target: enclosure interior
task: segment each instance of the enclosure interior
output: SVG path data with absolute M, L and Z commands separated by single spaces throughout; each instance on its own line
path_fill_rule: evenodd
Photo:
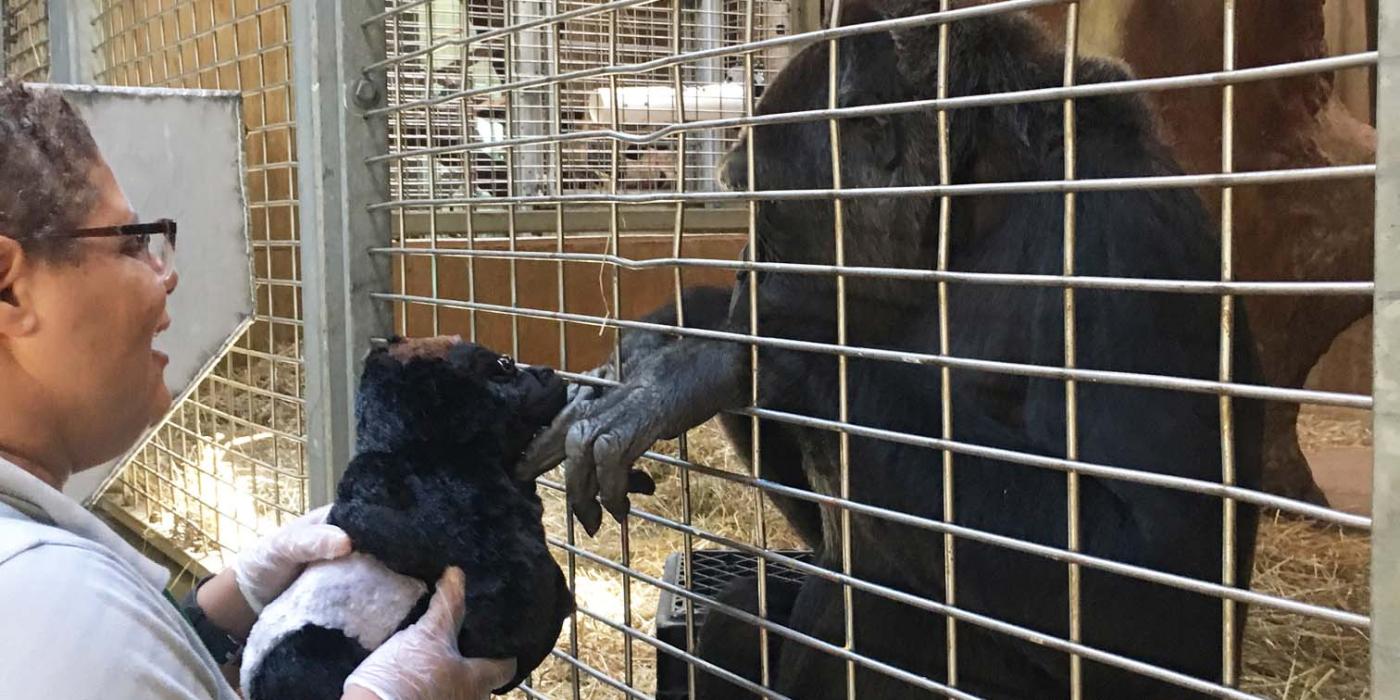
M 1372 216 L 1375 167 L 1375 4 L 1360 0 L 1310 1 L 1294 23 L 1280 21 L 1270 1 L 1011 0 L 905 18 L 943 37 L 942 22 L 1027 11 L 1044 23 L 1059 52 L 1124 59 L 1138 77 L 1110 91 L 1144 95 L 1185 175 L 1131 178 L 1084 187 L 1072 162 L 1056 159 L 1054 178 L 984 185 L 933 177 L 894 200 L 922 199 L 947 210 L 1002 192 L 1052 192 L 1070 202 L 1083 193 L 1190 189 L 1204 201 L 1227 263 L 1200 280 L 1076 279 L 1073 258 L 1049 274 L 945 274 L 940 263 L 920 272 L 935 319 L 948 317 L 946 290 L 977 285 L 1057 290 L 1067 306 L 1096 291 L 1194 295 L 1216 304 L 1208 331 L 1218 337 L 1241 308 L 1249 312 L 1267 371 L 1259 384 L 1238 382 L 1228 361 L 1204 379 L 1075 368 L 1074 341 L 1085 333 L 1125 330 L 1065 326 L 1065 363 L 1030 367 L 993 361 L 972 367 L 941 351 L 892 354 L 840 341 L 808 349 L 814 356 L 852 358 L 1008 376 L 1042 376 L 1069 387 L 1101 382 L 1218 397 L 1227 424 L 1235 403 L 1261 397 L 1288 425 L 1269 434 L 1298 442 L 1331 504 L 1233 486 L 1227 469 L 1209 483 L 1164 477 L 1151 486 L 1262 507 L 1251 591 L 1234 587 L 1226 561 L 1211 580 L 1164 580 L 1157 572 L 960 527 L 953 513 L 895 515 L 843 495 L 841 482 L 806 498 L 861 517 L 898 522 L 943 541 L 984 542 L 1061 563 L 1066 582 L 1105 568 L 1222 598 L 1220 624 L 1244 626 L 1239 667 L 1222 658 L 1228 687 L 1213 688 L 1093 648 L 1069 634 L 1045 635 L 958 608 L 955 586 L 901 600 L 938 616 L 946 631 L 985 629 L 1009 638 L 1042 640 L 1067 658 L 1088 659 L 1229 697 L 1368 698 L 1370 678 L 1370 498 L 1325 481 L 1322 463 L 1370 466 Z M 458 333 L 530 363 L 560 367 L 572 379 L 610 359 L 622 330 L 694 285 L 723 286 L 770 271 L 750 257 L 760 194 L 723 191 L 714 171 L 748 126 L 767 86 L 799 50 L 831 39 L 832 0 L 389 0 L 373 3 L 364 31 L 384 38 L 383 58 L 357 68 L 388 89 L 362 116 L 388 133 L 364 167 L 388 170 L 390 186 L 382 201 L 355 203 L 388 216 L 388 242 L 371 253 L 390 264 L 393 283 L 370 296 L 393 310 L 394 331 L 409 336 Z M 294 38 L 291 0 L 93 0 L 92 61 L 101 84 L 236 89 L 244 98 L 246 180 L 257 308 L 255 323 L 129 465 L 101 508 L 191 574 L 221 569 L 235 551 L 308 507 L 306 354 L 299 204 Z M 850 532 L 839 532 L 835 569 L 819 569 L 765 494 L 794 492 L 757 476 L 763 456 L 737 454 L 713 420 L 677 439 L 657 443 L 641 464 L 658 483 L 657 495 L 632 497 L 632 517 L 589 538 L 568 515 L 560 470 L 541 478 L 549 540 L 579 602 L 554 654 L 515 697 L 681 697 L 694 681 L 695 640 L 717 589 L 679 564 L 698 556 L 722 570 L 797 572 L 827 579 L 847 593 L 888 597 L 891 589 L 842 570 Z M 48 78 L 48 2 L 3 0 L 5 74 L 33 80 Z M 1094 480 L 1140 483 L 1135 465 L 1082 462 L 1073 419 L 1058 453 L 1004 455 L 1015 464 L 1058 474 L 1070 495 Z M 770 622 L 763 633 L 837 657 L 851 670 L 894 676 L 912 687 L 959 696 L 956 684 L 871 661 L 851 639 L 818 644 Z M 840 419 L 864 388 L 852 382 L 845 403 L 788 414 L 749 407 L 736 416 L 814 425 L 844 443 L 873 436 L 868 427 Z M 940 449 L 932 478 L 948 478 L 987 445 L 961 443 L 942 432 L 910 435 L 888 430 L 877 439 Z M 1057 91 L 997 98 L 1069 113 L 1092 93 L 1069 71 Z M 850 285 L 909 272 L 876 267 L 843 272 L 839 263 L 799 271 Z M 813 207 L 851 207 L 862 196 L 834 181 L 800 195 Z M 778 346 L 770 330 L 751 322 L 733 340 L 758 349 Z M 824 127 L 853 118 L 823 91 L 824 110 L 802 119 Z M 1046 235 L 1073 242 L 1079 226 L 1072 216 L 1045 224 Z M 935 100 L 919 109 L 948 117 L 972 105 Z M 1284 347 L 1315 325 L 1316 354 Z M 906 145 L 945 165 L 940 139 Z M 1070 516 L 1061 528 L 1068 543 L 1091 525 Z M 860 479 L 865 466 L 842 459 L 842 483 Z M 926 396 L 929 408 L 945 407 L 958 398 L 938 389 Z M 840 248 L 843 231 L 813 233 Z M 1071 600 L 1061 614 L 1068 621 L 1085 613 Z M 1065 131 L 1064 151 L 1086 135 Z

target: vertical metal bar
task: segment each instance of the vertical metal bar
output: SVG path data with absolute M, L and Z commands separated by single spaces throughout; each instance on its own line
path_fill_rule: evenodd
M 434 50 L 426 56 L 424 98 L 431 98 L 434 92 L 435 78 L 435 67 L 439 50 Z M 434 10 L 436 2 L 429 2 L 424 8 L 426 23 L 425 45 L 436 43 L 438 35 Z M 427 154 L 426 159 L 429 198 L 437 201 L 437 155 Z M 434 113 L 439 110 L 437 104 L 427 107 L 425 115 L 427 143 L 428 149 L 438 146 L 436 135 Z M 431 206 L 428 213 L 429 247 L 434 251 L 438 250 L 438 206 Z M 430 257 L 430 294 L 433 299 L 439 299 L 438 255 L 435 251 Z M 434 337 L 440 333 L 440 304 L 432 304 L 431 332 Z M 400 228 L 401 245 L 407 247 L 407 232 Z M 401 271 L 401 283 L 407 287 L 407 269 Z M 407 323 L 407 312 L 403 320 Z M 408 256 L 399 256 L 402 260 Z
M 413 180 L 411 168 L 415 158 L 407 158 L 398 162 L 398 176 L 392 178 L 391 185 L 398 197 L 412 196 L 407 187 Z M 392 148 L 394 152 L 402 152 L 412 146 L 406 145 L 405 122 L 410 110 L 399 110 L 392 114 Z M 396 51 L 403 51 L 407 46 L 405 12 L 393 14 L 392 21 L 393 31 L 392 35 Z M 407 84 L 404 74 L 405 62 L 399 61 L 393 67 L 393 83 L 397 88 L 400 101 L 407 102 L 417 98 L 411 93 L 406 96 Z M 408 232 L 406 207 L 395 208 L 393 214 L 398 225 L 398 244 L 406 248 Z M 397 267 L 398 289 L 407 294 L 408 286 L 407 256 L 396 256 L 394 263 Z M 400 336 L 408 336 L 408 317 L 413 305 L 409 303 L 395 302 L 400 311 L 397 331 Z
M 759 627 L 760 680 L 763 687 L 771 687 L 773 662 L 769 653 L 769 630 L 765 627 Z M 754 416 L 750 418 L 751 446 L 751 475 L 756 479 L 761 478 L 762 454 L 760 439 L 761 427 L 758 417 Z M 745 100 L 745 116 L 754 115 L 755 72 L 754 74 L 754 52 L 746 52 L 744 56 Z M 758 613 L 761 619 L 768 619 L 767 573 L 768 561 L 759 557 L 756 564 L 758 603 Z M 767 532 L 763 496 L 760 490 L 754 488 L 755 526 L 756 546 L 767 550 Z M 751 269 L 749 290 L 750 312 L 750 332 L 755 338 L 759 335 L 758 298 L 758 275 Z M 757 346 L 750 346 L 751 374 L 750 405 L 757 407 L 760 400 L 759 352 Z M 750 129 L 746 153 L 747 181 L 750 190 L 756 189 L 755 147 L 756 129 Z M 757 202 L 750 199 L 748 206 L 748 217 L 750 241 L 750 262 L 757 260 L 757 236 L 756 232 Z M 755 0 L 746 0 L 744 43 L 754 42 Z
M 566 540 L 570 547 L 566 554 L 567 573 L 570 590 L 577 590 L 577 556 L 573 548 L 576 544 L 575 520 L 567 505 L 563 516 L 566 523 Z M 552 98 L 550 107 L 553 135 L 560 136 L 563 132 L 562 103 L 562 84 L 556 81 L 552 86 Z M 561 57 L 563 23 L 554 23 L 549 31 L 552 38 L 550 57 L 552 74 L 557 75 L 562 72 Z M 563 144 L 556 140 L 553 146 L 552 183 L 554 195 L 563 195 Z M 557 301 L 560 314 L 567 311 L 567 302 L 565 265 L 561 257 L 556 266 Z M 555 224 L 556 252 L 562 256 L 566 249 L 564 226 L 565 205 L 561 202 L 555 206 Z M 569 617 L 569 654 L 572 659 L 578 659 L 580 651 L 578 613 L 576 609 Z M 569 368 L 569 361 L 566 321 L 558 323 L 559 368 Z M 581 696 L 581 670 L 577 664 L 570 664 L 571 699 L 578 700 Z M 560 0 L 550 0 L 550 13 L 557 16 L 560 12 Z
M 693 524 L 693 511 L 690 469 L 682 469 L 680 473 L 681 483 L 682 518 L 687 530 L 682 533 L 683 547 L 683 565 L 679 567 L 680 583 L 686 590 L 692 590 L 693 580 L 691 571 L 694 549 L 694 535 L 689 531 Z M 676 56 L 683 52 L 684 21 L 684 0 L 674 0 L 671 12 L 671 50 Z M 676 135 L 676 193 L 686 192 L 687 134 L 683 131 Z M 677 62 L 672 71 L 674 118 L 678 125 L 686 122 L 682 74 L 683 66 Z M 681 259 L 683 252 L 686 207 L 682 200 L 676 203 L 673 233 L 672 255 Z M 690 597 L 683 597 L 685 620 L 686 651 L 693 654 L 696 650 L 696 634 L 694 602 Z M 684 286 L 682 266 L 674 267 L 673 282 L 678 326 L 684 327 L 686 322 L 682 300 Z M 694 698 L 696 693 L 696 672 L 694 663 L 687 663 L 687 697 Z M 688 433 L 683 433 L 678 440 L 678 457 L 685 462 L 689 462 Z
M 1236 501 L 1226 497 L 1222 502 L 1222 584 L 1233 587 L 1236 582 Z M 1237 682 L 1235 631 L 1237 622 L 1234 600 L 1226 599 L 1222 601 L 1222 684 L 1233 687 Z M 1219 397 L 1221 470 L 1222 483 L 1228 486 L 1235 483 L 1233 420 L 1231 397 L 1222 393 Z M 1230 383 L 1232 374 L 1232 335 L 1234 312 L 1234 298 L 1229 295 L 1222 295 L 1219 322 L 1220 344 L 1219 380 Z M 1227 282 L 1233 279 L 1232 261 L 1233 253 L 1233 188 L 1227 187 L 1222 190 L 1221 213 L 1221 280 Z M 1226 85 L 1223 92 L 1222 137 L 1222 173 L 1232 173 L 1234 169 L 1234 85 Z M 1223 70 L 1235 70 L 1236 40 L 1235 30 L 1236 0 L 1224 0 L 1223 36 Z
M 609 202 L 609 236 L 611 252 L 616 256 L 621 256 L 620 243 L 620 215 L 619 204 L 615 198 Z M 608 65 L 618 65 L 618 53 L 619 16 L 621 8 L 609 12 Z M 609 193 L 615 197 L 618 193 L 621 154 L 619 140 L 610 139 L 610 162 Z M 634 650 L 633 635 L 624 635 L 624 682 L 628 688 L 635 686 Z M 630 519 L 624 518 L 619 527 L 620 549 L 620 563 L 626 569 L 630 569 L 631 556 Z M 610 103 L 610 127 L 615 131 L 620 129 L 618 77 L 615 73 L 609 75 Z M 631 575 L 624 573 L 622 577 L 623 626 L 632 629 L 632 606 Z M 620 269 L 613 264 L 611 281 L 612 311 L 616 318 L 621 318 Z M 620 341 L 620 330 L 613 333 L 616 377 L 621 381 L 626 381 L 621 364 Z
M 505 83 L 514 83 L 517 67 L 517 36 L 512 33 L 504 34 Z M 505 137 L 508 141 L 516 136 L 518 88 L 505 91 Z M 516 172 L 519 146 L 505 148 L 506 176 L 506 191 L 512 197 L 520 194 L 517 190 L 518 177 Z M 513 253 L 517 250 L 517 206 L 512 202 L 506 205 L 507 216 L 508 250 Z M 512 256 L 507 262 L 509 274 L 509 307 L 518 308 L 518 272 L 517 259 Z M 511 354 L 516 357 L 520 356 L 519 316 L 511 313 Z M 511 26 L 514 22 L 515 11 L 514 3 L 508 0 L 503 7 L 503 26 Z
M 97 71 L 96 60 L 93 49 L 96 45 L 96 29 L 94 25 L 97 9 L 96 4 L 90 1 L 78 2 L 71 0 L 47 0 L 50 83 L 85 84 L 94 83 Z
M 369 296 L 375 290 L 391 288 L 388 261 L 366 251 L 390 243 L 388 215 L 369 211 L 363 204 L 388 195 L 388 167 L 366 165 L 365 158 L 383 151 L 388 141 L 383 120 L 364 119 L 363 110 L 377 105 L 387 92 L 383 75 L 363 75 L 361 67 L 382 59 L 386 50 L 382 25 L 361 26 L 376 8 L 369 0 L 291 0 L 293 72 L 296 104 L 299 202 L 305 312 L 306 394 L 306 426 L 308 441 L 308 505 L 312 507 L 331 502 L 337 481 L 352 453 L 354 441 L 353 393 L 362 359 L 371 338 L 385 334 L 392 326 L 392 310 Z
M 517 66 L 515 76 L 518 81 L 542 77 L 546 39 L 552 29 L 546 26 L 524 30 L 515 46 Z M 545 102 L 545 93 L 539 88 L 526 88 L 518 97 L 519 128 L 515 135 L 519 137 L 540 137 L 546 134 L 549 107 Z M 539 145 L 524 146 L 518 157 L 521 179 L 527 184 L 526 191 L 531 194 L 537 194 L 548 178 L 544 158 L 545 151 Z M 517 22 L 543 16 L 544 3 L 539 0 L 508 0 L 517 4 L 513 14 Z
M 724 40 L 724 0 L 699 0 L 696 22 L 697 43 L 696 50 L 706 50 L 722 47 Z M 721 136 L 717 130 L 703 130 L 695 134 L 696 148 L 693 154 L 695 172 L 703 173 L 694 183 L 700 192 L 713 190 L 714 179 L 708 175 L 713 173 L 720 160 Z M 711 57 L 700 60 L 696 65 L 695 80 L 700 85 L 724 83 L 723 57 Z
M 469 200 L 464 207 L 465 229 L 468 250 L 475 250 L 474 206 L 469 201 L 475 195 L 475 183 L 473 163 L 475 152 L 466 149 L 463 153 L 463 196 Z M 460 31 L 468 40 L 462 47 L 460 66 L 463 90 L 477 87 L 471 84 L 472 45 L 470 41 L 473 31 L 471 16 L 473 5 L 464 4 L 461 19 Z M 473 343 L 478 340 L 478 325 L 475 305 L 476 297 L 476 255 L 470 255 L 466 260 L 467 272 L 468 300 L 473 303 L 468 311 L 469 337 Z M 469 98 L 460 99 L 458 111 L 463 128 L 462 140 L 464 147 L 470 146 L 473 127 L 474 110 L 470 106 Z
M 949 121 L 946 109 L 937 112 L 938 134 L 939 184 L 944 187 L 951 184 L 949 149 Z M 942 476 L 943 520 L 950 525 L 955 521 L 953 453 L 945 449 L 942 454 Z M 937 266 L 940 272 L 947 271 L 952 198 L 945 195 L 940 197 Z M 941 100 L 948 97 L 949 23 L 939 24 L 938 37 L 937 98 Z M 945 532 L 943 544 L 945 603 L 950 606 L 956 605 L 955 537 Z M 952 441 L 951 369 L 945 365 L 940 368 L 940 406 L 942 439 Z M 955 618 L 948 616 L 945 620 L 946 683 L 956 688 L 958 681 L 957 626 Z M 948 308 L 948 286 L 946 281 L 940 280 L 937 287 L 938 293 L 939 353 L 946 356 L 950 354 Z M 940 12 L 949 11 L 949 0 L 940 0 Z
M 0 0 L 0 77 L 8 77 L 8 61 L 9 47 L 8 43 L 9 31 L 9 19 L 8 0 Z
M 793 34 L 814 31 L 821 29 L 823 12 L 821 0 L 790 0 L 790 16 L 789 33 Z
M 1070 277 L 1075 273 L 1076 221 L 1076 194 L 1068 191 L 1064 196 L 1063 240 L 1063 274 Z M 1066 99 L 1063 103 L 1064 122 L 1063 127 L 1064 177 L 1067 181 L 1075 179 L 1077 170 L 1076 113 L 1074 99 Z M 1067 7 L 1064 59 L 1064 86 L 1071 87 L 1075 82 L 1078 42 L 1079 4 L 1072 1 Z M 1081 572 L 1078 564 L 1071 562 L 1068 566 L 1068 619 L 1070 641 L 1081 642 Z M 1080 551 L 1079 474 L 1071 470 L 1067 475 L 1067 546 L 1070 551 Z M 1076 339 L 1075 291 L 1071 286 L 1063 289 L 1064 339 L 1064 364 L 1067 369 L 1076 368 Z M 1066 459 L 1078 460 L 1077 383 L 1068 379 L 1065 383 Z M 1082 658 L 1073 653 L 1070 657 L 1070 687 L 1072 700 L 1080 700 L 1082 696 Z
M 1386 1 L 1379 9 L 1378 32 L 1379 60 L 1377 86 L 1377 114 L 1378 136 L 1376 194 L 1374 336 L 1374 422 L 1373 515 L 1371 579 L 1372 628 L 1371 635 L 1372 698 L 1400 698 L 1400 6 Z
M 850 499 L 850 434 L 844 430 L 839 433 L 839 494 L 844 501 Z M 828 88 L 828 108 L 833 109 L 839 107 L 839 40 L 833 39 L 829 43 Z M 830 119 L 829 124 L 830 152 L 832 172 L 833 190 L 842 190 L 840 126 L 838 119 Z M 834 230 L 835 264 L 838 268 L 845 265 L 844 199 L 836 198 L 832 202 L 834 213 Z M 847 345 L 846 276 L 838 273 L 836 279 L 837 345 Z M 838 418 L 843 424 L 849 422 L 848 388 L 848 364 L 846 354 L 838 355 Z M 844 649 L 855 652 L 853 592 L 849 585 L 843 584 Z M 849 509 L 841 508 L 840 515 L 841 564 L 843 574 L 851 575 L 851 519 Z M 846 696 L 851 699 L 856 697 L 854 659 L 848 658 L 846 662 Z M 840 23 L 842 0 L 833 0 L 830 27 L 837 27 Z

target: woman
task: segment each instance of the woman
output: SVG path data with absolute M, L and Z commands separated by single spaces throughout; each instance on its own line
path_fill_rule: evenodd
M 68 476 L 118 457 L 171 407 L 162 374 L 168 358 L 153 349 L 153 339 L 170 325 L 165 300 L 179 282 L 173 266 L 174 224 L 140 223 L 80 117 L 59 94 L 0 82 L 0 621 L 0 698 L 92 698 L 225 699 L 237 696 L 224 677 L 259 610 L 289 586 L 306 563 L 345 555 L 351 548 L 346 533 L 324 522 L 325 509 L 302 516 L 238 557 L 233 566 L 203 584 L 181 610 L 162 596 L 169 573 L 137 552 L 98 519 L 60 493 Z M 460 569 L 447 570 L 424 617 L 374 651 L 344 684 L 346 700 L 420 700 L 482 698 L 514 676 L 515 661 L 462 659 L 454 644 L 464 616 L 464 582 Z

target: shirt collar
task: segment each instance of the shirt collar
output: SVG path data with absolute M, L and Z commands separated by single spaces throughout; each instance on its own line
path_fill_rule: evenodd
M 0 457 L 0 499 L 37 521 L 54 526 L 102 546 L 127 563 L 145 579 L 158 589 L 165 589 L 171 574 L 164 567 L 145 557 L 100 519 L 74 501 L 35 476 Z

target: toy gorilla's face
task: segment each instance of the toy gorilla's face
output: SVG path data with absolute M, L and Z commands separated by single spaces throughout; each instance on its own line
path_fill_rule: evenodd
M 367 355 L 357 402 L 358 452 L 384 452 L 412 447 L 471 443 L 483 448 L 493 440 L 505 459 L 512 462 L 537 432 L 548 424 L 566 403 L 566 385 L 547 367 L 520 368 L 509 358 L 456 336 L 415 339 L 393 338 Z

